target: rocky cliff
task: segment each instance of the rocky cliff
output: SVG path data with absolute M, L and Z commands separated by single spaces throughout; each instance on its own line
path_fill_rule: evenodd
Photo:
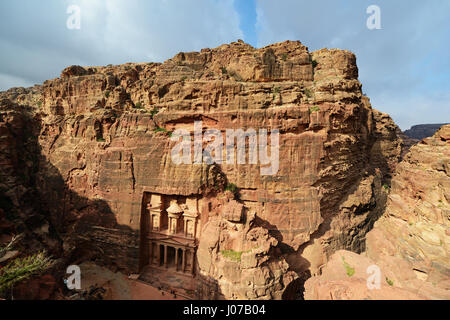
M 450 209 L 449 205 L 450 195 L 450 125 L 445 125 L 432 137 L 426 138 L 412 148 L 403 161 L 398 165 L 392 180 L 391 188 L 385 188 L 389 195 L 386 210 L 382 217 L 375 223 L 374 229 L 367 234 L 366 251 L 361 255 L 344 251 L 337 252 L 325 267 L 322 275 L 309 279 L 306 284 L 306 297 L 312 299 L 450 299 L 450 258 L 449 254 L 450 236 Z M 381 271 L 381 288 L 372 290 L 365 285 L 369 275 L 366 271 L 370 265 L 377 265 Z M 349 268 L 354 270 L 349 273 Z
M 313 52 L 299 42 L 282 42 L 258 49 L 239 41 L 216 48 L 179 54 L 163 63 L 131 63 L 119 66 L 91 67 L 73 66 L 65 69 L 59 78 L 28 89 L 12 89 L 0 94 L 2 130 L 2 160 L 6 165 L 2 170 L 2 197 L 7 197 L 8 207 L 2 206 L 6 211 L 24 208 L 28 202 L 49 226 L 60 247 L 59 255 L 71 263 L 90 260 L 131 273 L 139 272 L 141 218 L 145 212 L 143 208 L 143 193 L 148 192 L 181 197 L 194 196 L 202 200 L 195 267 L 198 282 L 216 282 L 218 296 L 225 298 L 294 298 L 302 289 L 304 279 L 316 274 L 336 250 L 345 249 L 360 253 L 365 250 L 365 236 L 384 210 L 392 173 L 401 157 L 403 142 L 397 135 L 398 129 L 389 116 L 372 108 L 368 98 L 362 94 L 355 55 L 348 51 L 323 49 Z M 171 159 L 171 151 L 175 144 L 170 135 L 177 129 L 194 130 L 194 121 L 202 121 L 202 130 L 255 129 L 279 130 L 279 168 L 275 175 L 261 175 L 261 164 L 175 164 Z M 242 219 L 230 218 L 228 207 L 233 200 L 242 206 Z M 225 190 L 230 184 L 236 186 L 238 191 L 234 197 L 227 197 Z M 22 174 L 33 180 L 29 183 L 15 183 Z M 17 216 L 23 220 L 29 214 L 22 212 Z

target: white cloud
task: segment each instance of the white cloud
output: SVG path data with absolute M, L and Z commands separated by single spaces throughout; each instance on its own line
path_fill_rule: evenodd
M 160 0 L 48 0 L 44 2 L 32 0 L 1 0 L 0 5 L 0 71 L 1 75 L 0 90 L 15 86 L 38 83 L 58 76 L 61 70 L 69 65 L 103 65 L 130 62 L 163 61 L 181 51 L 195 51 L 205 47 L 213 47 L 245 37 L 239 27 L 239 14 L 235 11 L 233 0 Z M 300 40 L 312 50 L 328 47 L 337 47 L 353 51 L 357 55 L 363 91 L 371 97 L 374 107 L 393 115 L 395 120 L 404 128 L 424 119 L 450 121 L 450 108 L 443 97 L 450 86 L 450 40 L 450 30 L 448 22 L 450 18 L 450 2 L 446 0 L 435 0 L 431 2 L 414 2 L 407 0 L 377 0 L 381 9 L 382 29 L 371 31 L 366 28 L 367 8 L 373 0 L 321 0 L 309 1 L 287 0 L 257 0 L 257 31 L 259 47 L 275 42 L 287 40 Z M 73 4 L 79 5 L 81 9 L 81 30 L 70 30 L 66 29 L 67 7 Z
M 5 0 L 0 2 L 0 10 L 3 16 L 0 22 L 0 72 L 20 77 L 32 82 L 40 82 L 58 75 L 63 68 L 71 64 L 92 65 L 101 65 L 131 62 L 161 61 L 170 58 L 178 52 L 199 50 L 205 47 L 214 47 L 244 37 L 239 27 L 239 17 L 234 8 L 232 0 L 199 0 L 193 1 L 175 0 L 157 1 L 135 0 L 94 1 L 90 0 L 49 0 L 43 3 L 29 0 Z M 65 22 L 69 16 L 66 12 L 68 5 L 78 5 L 81 9 L 81 30 L 68 30 Z M 2 84 L 0 90 L 8 89 Z
M 257 0 L 258 47 L 285 40 L 299 40 L 312 50 L 328 47 L 352 50 L 356 54 L 363 90 L 372 100 L 373 106 L 393 115 L 403 129 L 419 122 L 427 121 L 450 122 L 450 105 L 442 98 L 450 86 L 450 60 L 448 56 L 450 49 L 450 30 L 448 22 L 450 18 L 450 2 L 446 0 L 436 0 L 427 2 L 403 0 L 380 0 L 376 3 L 381 9 L 381 30 L 367 30 L 366 21 L 369 16 L 366 12 L 367 7 L 372 4 L 374 0 L 323 0 L 307 1 L 287 0 L 283 1 Z

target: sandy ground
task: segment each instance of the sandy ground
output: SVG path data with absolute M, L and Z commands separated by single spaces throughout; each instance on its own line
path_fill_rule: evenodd
M 141 282 L 133 280 L 128 280 L 130 281 L 131 295 L 131 300 L 186 300 L 186 299 L 177 295 L 176 297 L 168 292 L 160 291 L 158 289 Z
M 129 279 L 129 277 L 119 272 L 115 273 L 105 268 L 96 265 L 92 263 L 84 263 L 80 265 L 81 271 L 81 284 L 82 290 L 86 290 L 93 285 L 97 285 L 106 289 L 106 292 L 104 298 L 107 300 L 185 300 L 185 298 L 178 295 L 175 297 L 171 293 L 159 290 L 147 284 L 137 280 Z

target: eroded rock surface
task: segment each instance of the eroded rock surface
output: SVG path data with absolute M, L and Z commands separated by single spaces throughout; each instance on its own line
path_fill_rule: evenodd
M 375 224 L 374 229 L 367 234 L 366 252 L 362 255 L 342 251 L 335 254 L 334 261 L 327 264 L 322 275 L 306 281 L 306 297 L 312 299 L 332 299 L 336 298 L 349 299 L 371 298 L 376 299 L 410 299 L 450 299 L 450 210 L 449 206 L 450 194 L 450 125 L 442 127 L 433 137 L 427 138 L 412 148 L 403 161 L 399 164 L 393 177 L 386 210 L 384 214 Z M 379 266 L 382 271 L 382 290 L 369 290 L 364 284 L 369 275 L 364 273 L 370 264 Z M 345 266 L 339 262 L 340 256 L 350 256 L 352 260 L 351 266 L 358 270 L 356 277 L 345 276 Z M 341 282 L 342 288 L 332 289 L 335 280 Z M 337 293 L 331 297 L 327 290 Z
M 145 212 L 143 191 L 176 197 L 197 197 L 202 206 L 197 237 L 196 274 L 218 284 L 219 295 L 225 298 L 280 298 L 291 282 L 318 272 L 331 254 L 340 248 L 360 252 L 365 249 L 365 236 L 384 209 L 387 194 L 383 185 L 389 185 L 392 172 L 401 157 L 402 141 L 397 135 L 398 129 L 389 116 L 373 109 L 361 90 L 355 56 L 349 51 L 324 49 L 310 53 L 300 42 L 282 42 L 258 49 L 239 41 L 212 49 L 204 49 L 199 52 L 181 53 L 163 63 L 146 63 L 101 67 L 72 66 L 63 71 L 60 78 L 46 81 L 43 85 L 30 89 L 12 89 L 0 94 L 2 110 L 8 114 L 27 107 L 31 116 L 27 123 L 34 125 L 38 159 L 30 161 L 36 166 L 34 185 L 51 227 L 60 237 L 64 256 L 70 262 L 90 260 L 133 273 L 139 272 L 141 218 Z M 220 165 L 174 164 L 170 155 L 175 142 L 170 140 L 170 133 L 177 129 L 193 130 L 195 120 L 202 121 L 203 129 L 264 129 L 280 131 L 279 170 L 272 176 L 260 175 L 261 164 L 224 164 Z M 220 197 L 225 195 L 224 188 L 231 183 L 237 186 L 240 196 L 224 210 L 225 204 Z M 9 155 L 1 161 L 11 161 Z M 1 142 L 3 147 L 13 145 Z M 21 206 L 20 199 L 14 205 Z

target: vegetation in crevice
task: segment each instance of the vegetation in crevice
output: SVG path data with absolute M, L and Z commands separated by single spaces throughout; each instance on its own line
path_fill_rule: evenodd
M 393 286 L 394 282 L 390 279 L 387 277 L 386 278 L 386 282 L 387 282 L 389 286 Z
M 225 191 L 229 191 L 233 193 L 235 197 L 235 198 L 239 198 L 239 189 L 236 185 L 232 183 L 228 183 L 226 187 L 225 186 Z
M 240 262 L 241 260 L 242 254 L 245 253 L 249 252 L 252 250 L 242 251 L 235 251 L 231 249 L 227 250 L 224 250 L 220 251 L 223 256 L 233 261 Z
M 342 259 L 344 266 L 345 267 L 347 276 L 351 277 L 352 276 L 355 274 L 355 269 L 352 267 L 346 262 L 344 257 L 342 255 Z
M 314 112 L 316 112 L 320 111 L 320 108 L 317 106 L 312 106 L 309 110 L 310 114 Z

